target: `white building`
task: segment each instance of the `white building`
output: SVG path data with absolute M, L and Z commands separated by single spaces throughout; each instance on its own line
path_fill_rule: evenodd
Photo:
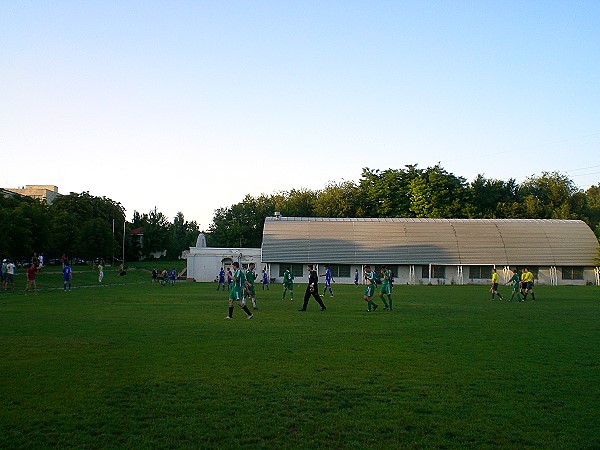
M 234 261 L 238 262 L 243 269 L 247 268 L 249 263 L 254 262 L 258 271 L 260 271 L 264 268 L 261 264 L 261 248 L 220 248 L 206 247 L 206 242 L 204 234 L 199 234 L 195 247 L 191 247 L 187 256 L 187 278 L 189 281 L 204 282 L 211 282 L 215 280 L 221 268 L 227 269 L 230 268 Z
M 270 265 L 271 275 L 279 283 L 286 266 L 290 266 L 298 282 L 307 282 L 306 263 L 319 265 L 319 275 L 324 272 L 323 266 L 328 263 L 337 283 L 353 283 L 357 269 L 362 282 L 362 273 L 366 264 L 377 270 L 384 264 L 394 272 L 396 284 L 489 284 L 492 269 L 496 268 L 503 282 L 508 280 L 513 270 L 528 267 L 539 284 L 568 284 L 573 285 L 600 284 L 600 270 L 597 266 L 598 242 L 593 232 L 584 222 L 577 220 L 503 219 L 353 218 L 296 218 L 276 216 L 266 218 L 263 234 L 262 263 Z

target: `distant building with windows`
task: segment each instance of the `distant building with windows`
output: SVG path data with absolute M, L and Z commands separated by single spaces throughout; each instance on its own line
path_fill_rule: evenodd
M 270 267 L 271 276 L 280 283 L 285 268 L 289 266 L 299 282 L 307 281 L 306 263 L 318 264 L 320 273 L 324 273 L 323 265 L 328 264 L 337 283 L 353 283 L 355 271 L 359 270 L 360 280 L 366 264 L 377 270 L 384 264 L 395 273 L 395 284 L 486 284 L 490 282 L 492 269 L 496 268 L 505 283 L 515 270 L 527 267 L 534 273 L 536 283 L 552 285 L 563 284 L 575 285 L 600 284 L 600 270 L 597 266 L 598 242 L 593 232 L 584 222 L 576 220 L 509 219 L 437 219 L 415 218 L 299 218 L 283 217 L 277 215 L 265 219 L 261 252 L 261 263 Z
M 48 205 L 52 203 L 59 195 L 57 186 L 49 185 L 26 185 L 25 187 L 17 188 L 6 188 L 6 190 L 11 192 L 45 201 Z

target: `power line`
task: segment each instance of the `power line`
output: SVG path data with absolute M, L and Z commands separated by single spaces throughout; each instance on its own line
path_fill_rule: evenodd
M 565 171 L 566 173 L 575 171 L 584 170 L 595 168 L 596 168 L 600 167 L 600 165 L 594 165 L 596 166 L 592 166 L 581 168 L 567 170 Z M 594 172 L 597 173 L 599 172 Z

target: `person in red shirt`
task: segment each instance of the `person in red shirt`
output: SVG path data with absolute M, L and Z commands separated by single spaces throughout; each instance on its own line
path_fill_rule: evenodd
M 36 264 L 32 264 L 27 270 L 26 273 L 26 277 L 27 281 L 25 290 L 25 294 L 26 296 L 30 286 L 34 287 L 33 288 L 34 294 L 37 295 L 37 292 L 35 278 L 38 271 L 38 268 L 34 265 Z

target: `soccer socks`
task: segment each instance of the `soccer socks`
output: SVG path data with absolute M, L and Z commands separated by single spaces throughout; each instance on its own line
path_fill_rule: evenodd
M 532 300 L 533 301 L 535 301 L 535 296 L 533 292 L 531 292 Z
M 383 302 L 385 307 L 388 308 L 389 306 L 384 297 L 382 295 L 380 298 Z
M 255 298 L 252 298 L 252 302 L 253 308 L 256 308 L 257 307 L 256 300 Z
M 247 316 L 251 316 L 252 314 L 246 305 L 245 304 L 242 308 L 247 315 Z
M 497 293 L 498 296 L 500 300 L 503 300 L 503 298 L 501 294 L 499 293 Z
M 228 311 L 228 315 L 231 319 L 233 315 L 233 313 L 234 307 L 232 306 L 230 306 Z
M 526 300 L 528 293 L 524 293 L 523 296 L 523 300 Z
M 391 311 L 392 309 L 392 300 L 391 296 L 388 296 L 389 308 Z

